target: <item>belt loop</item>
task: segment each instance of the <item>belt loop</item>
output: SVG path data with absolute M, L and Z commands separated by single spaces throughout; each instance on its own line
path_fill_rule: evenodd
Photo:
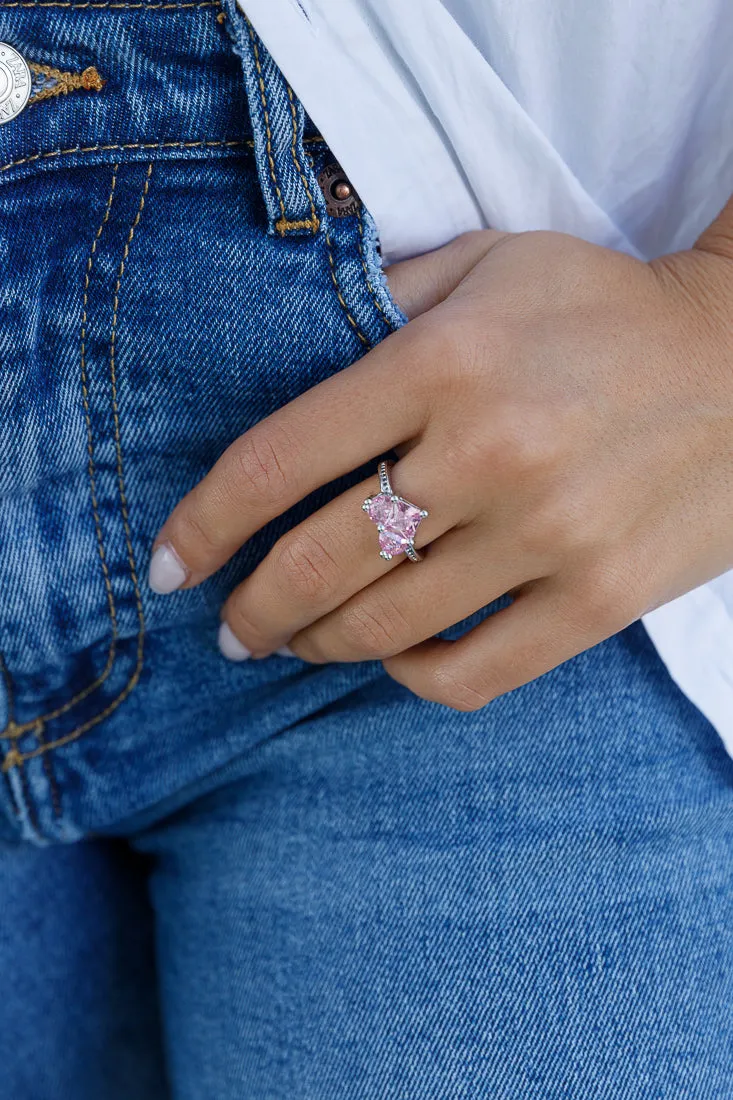
M 242 59 L 254 140 L 254 146 L 261 186 L 267 209 L 270 234 L 282 236 L 313 236 L 321 230 L 326 204 L 304 147 L 305 111 L 246 16 L 233 0 L 225 0 L 229 23 L 236 50 Z

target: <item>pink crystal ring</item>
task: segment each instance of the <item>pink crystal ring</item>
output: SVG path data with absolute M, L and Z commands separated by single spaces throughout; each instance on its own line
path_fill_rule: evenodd
M 414 538 L 418 527 L 422 520 L 428 516 L 427 510 L 422 509 L 396 494 L 391 486 L 387 462 L 380 462 L 378 470 L 380 485 L 379 495 L 365 499 L 362 507 L 372 521 L 376 523 L 379 536 L 380 556 L 387 561 L 404 552 L 411 561 L 418 562 L 422 560 L 422 556 L 414 547 Z

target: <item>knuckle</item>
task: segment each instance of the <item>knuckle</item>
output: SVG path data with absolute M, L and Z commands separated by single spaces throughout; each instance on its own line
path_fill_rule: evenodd
M 518 526 L 517 539 L 519 549 L 533 560 L 548 562 L 562 559 L 567 553 L 584 540 L 584 516 L 579 514 L 574 500 L 554 499 L 549 495 L 522 517 Z
M 590 569 L 586 575 L 581 595 L 580 602 L 584 614 L 591 624 L 606 634 L 616 632 L 624 627 L 636 617 L 638 602 L 637 583 L 629 569 L 613 562 L 605 561 Z
M 411 376 L 424 390 L 426 396 L 438 401 L 442 400 L 441 394 L 457 389 L 457 382 L 460 375 L 466 341 L 465 328 L 454 316 L 452 310 L 438 317 L 426 313 L 415 322 L 410 342 L 410 354 Z
M 269 649 L 270 641 L 260 627 L 250 618 L 243 599 L 235 596 L 229 603 L 226 610 L 226 621 L 237 638 L 254 652 Z
M 240 489 L 236 496 L 241 496 L 242 484 L 247 498 L 265 506 L 277 505 L 286 498 L 289 486 L 289 479 L 287 474 L 289 445 L 285 434 L 272 429 L 260 430 L 254 428 L 233 444 L 230 458 L 234 465 L 235 483 Z
M 477 250 L 480 250 L 484 245 L 487 251 L 493 239 L 493 234 L 491 230 L 480 229 L 478 230 L 467 230 L 457 236 L 451 243 L 450 247 L 454 248 L 461 254 L 466 254 L 471 258 Z
M 459 271 L 470 271 L 480 262 L 497 243 L 497 235 L 495 231 L 489 230 L 469 230 L 456 237 L 448 246 L 455 261 L 456 267 Z
M 557 420 L 545 410 L 536 406 L 524 405 L 500 410 L 492 427 L 492 439 L 487 443 L 494 467 L 514 475 L 521 475 L 547 473 L 556 468 L 563 449 L 562 434 L 558 429 Z
M 313 533 L 302 531 L 287 535 L 281 541 L 276 551 L 276 571 L 283 579 L 288 589 L 299 597 L 309 601 L 326 599 L 337 587 L 340 571 L 338 565 L 322 541 Z
M 586 485 L 577 476 L 572 478 L 545 479 L 541 482 L 530 507 L 523 512 L 518 521 L 517 536 L 520 549 L 542 561 L 555 563 L 559 566 L 566 562 L 571 555 L 589 561 L 608 556 L 610 533 L 617 522 L 610 508 L 599 506 L 602 492 L 594 481 Z
M 175 515 L 175 526 L 172 540 L 189 568 L 196 570 L 207 567 L 212 560 L 218 560 L 227 549 L 226 533 L 220 525 L 212 522 L 205 509 L 197 500 L 196 496 L 192 494 L 186 506 Z
M 494 445 L 492 440 L 487 439 L 485 435 L 479 432 L 468 431 L 460 437 L 455 436 L 444 443 L 444 457 L 446 468 L 460 472 L 464 479 L 477 480 L 481 485 L 492 473 L 493 467 Z
M 405 647 L 403 639 L 409 626 L 395 605 L 383 603 L 377 604 L 358 603 L 345 609 L 343 619 L 343 626 L 350 646 L 354 651 L 373 659 L 381 659 L 395 654 Z
M 443 665 L 438 665 L 432 672 L 432 689 L 431 696 L 436 701 L 455 710 L 465 712 L 474 712 L 480 710 L 490 702 L 492 697 L 484 685 L 470 683 L 459 675 L 453 670 Z

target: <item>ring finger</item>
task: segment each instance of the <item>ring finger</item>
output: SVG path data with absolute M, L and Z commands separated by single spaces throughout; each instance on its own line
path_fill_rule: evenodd
M 388 562 L 379 556 L 377 529 L 361 509 L 365 499 L 379 490 L 374 476 L 348 490 L 283 536 L 251 575 L 231 594 L 223 610 L 222 644 L 228 657 L 263 656 L 288 642 L 293 635 L 329 613 L 353 595 L 404 561 L 402 554 Z M 430 515 L 419 524 L 414 538 L 417 549 L 435 540 L 461 521 L 463 508 L 456 493 L 437 496 L 428 486 L 440 484 L 437 476 L 432 476 L 417 446 L 390 471 L 395 493 L 408 484 L 413 502 L 428 509 Z M 244 651 L 240 651 L 231 639 L 232 633 Z

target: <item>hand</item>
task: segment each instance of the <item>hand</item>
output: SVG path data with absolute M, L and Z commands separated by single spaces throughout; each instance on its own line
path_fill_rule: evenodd
M 648 264 L 557 233 L 502 235 L 490 231 L 466 235 L 441 250 L 389 269 L 391 289 L 413 320 L 356 364 L 312 389 L 247 432 L 227 450 L 207 477 L 177 506 L 158 537 L 158 560 L 180 567 L 178 579 L 194 586 L 221 566 L 258 529 L 319 486 L 396 446 L 401 459 L 391 471 L 394 490 L 430 512 L 417 531 L 416 546 L 431 544 L 421 564 L 379 558 L 375 526 L 360 510 L 363 499 L 378 492 L 376 476 L 349 490 L 283 536 L 253 573 L 234 591 L 224 607 L 223 647 L 231 657 L 266 656 L 284 645 L 310 663 L 381 658 L 388 673 L 418 695 L 467 711 L 536 677 L 626 626 L 646 612 L 733 566 L 733 261 L 702 247 Z M 510 591 L 514 602 L 453 643 L 434 635 Z

